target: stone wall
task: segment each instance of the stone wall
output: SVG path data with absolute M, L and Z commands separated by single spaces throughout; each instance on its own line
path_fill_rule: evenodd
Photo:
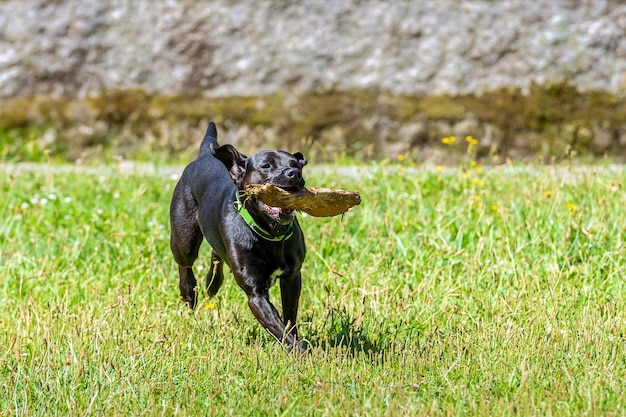
M 209 118 L 219 122 L 223 140 L 255 146 L 292 147 L 297 142 L 367 157 L 392 157 L 409 153 L 419 160 L 430 159 L 433 154 L 450 153 L 450 147 L 439 152 L 443 135 L 481 137 L 479 155 L 498 155 L 498 160 L 540 154 L 543 158 L 579 150 L 597 155 L 613 154 L 626 158 L 626 3 L 622 0 L 397 0 L 295 1 L 185 0 L 0 0 L 0 155 L 11 160 L 53 156 L 72 160 L 105 153 L 134 158 L 175 155 L 195 147 Z
M 263 95 L 278 91 L 372 89 L 399 94 L 450 94 L 480 92 L 506 86 L 528 86 L 531 82 L 568 81 L 580 88 L 623 92 L 626 86 L 626 3 L 620 0 L 454 0 L 420 1 L 355 0 L 339 1 L 315 0 L 287 1 L 185 0 L 9 0 L 0 2 L 0 96 L 11 97 L 28 94 L 79 95 L 104 90 L 134 88 L 169 94 L 199 90 L 210 96 Z

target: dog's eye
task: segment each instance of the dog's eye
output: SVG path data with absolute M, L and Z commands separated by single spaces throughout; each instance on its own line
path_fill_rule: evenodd
M 264 169 L 269 169 L 271 168 L 271 164 L 267 163 L 264 164 L 260 167 Z

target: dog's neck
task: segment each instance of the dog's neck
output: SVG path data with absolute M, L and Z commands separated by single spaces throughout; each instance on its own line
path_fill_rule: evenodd
M 252 230 L 259 236 L 268 241 L 282 241 L 286 240 L 292 236 L 294 227 L 293 225 L 293 221 L 285 225 L 277 223 L 273 224 L 269 224 L 264 221 L 258 221 L 255 217 L 245 206 L 245 204 L 241 201 L 239 192 L 237 193 L 236 200 L 233 205 L 235 209 Z

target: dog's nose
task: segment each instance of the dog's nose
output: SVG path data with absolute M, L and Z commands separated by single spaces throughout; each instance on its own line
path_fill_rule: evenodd
M 285 175 L 291 180 L 297 180 L 301 178 L 301 173 L 299 169 L 297 168 L 292 168 L 288 170 L 287 171 Z
M 304 186 L 304 181 L 302 177 L 302 173 L 300 169 L 298 168 L 291 168 L 286 171 L 285 170 L 285 175 L 291 187 L 295 187 L 299 188 Z

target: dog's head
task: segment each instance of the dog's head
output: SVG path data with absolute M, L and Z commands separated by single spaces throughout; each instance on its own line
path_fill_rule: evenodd
M 266 150 L 260 151 L 248 157 L 240 152 L 233 146 L 227 144 L 211 150 L 214 156 L 222 162 L 228 170 L 231 177 L 239 190 L 244 190 L 248 185 L 269 183 L 289 191 L 300 191 L 305 184 L 302 174 L 302 169 L 308 163 L 302 153 L 298 152 L 292 154 L 284 151 L 272 150 Z M 270 206 L 255 198 L 247 200 L 251 203 L 246 206 L 252 212 L 261 215 L 269 225 L 286 225 L 292 223 L 294 215 L 293 211 Z

